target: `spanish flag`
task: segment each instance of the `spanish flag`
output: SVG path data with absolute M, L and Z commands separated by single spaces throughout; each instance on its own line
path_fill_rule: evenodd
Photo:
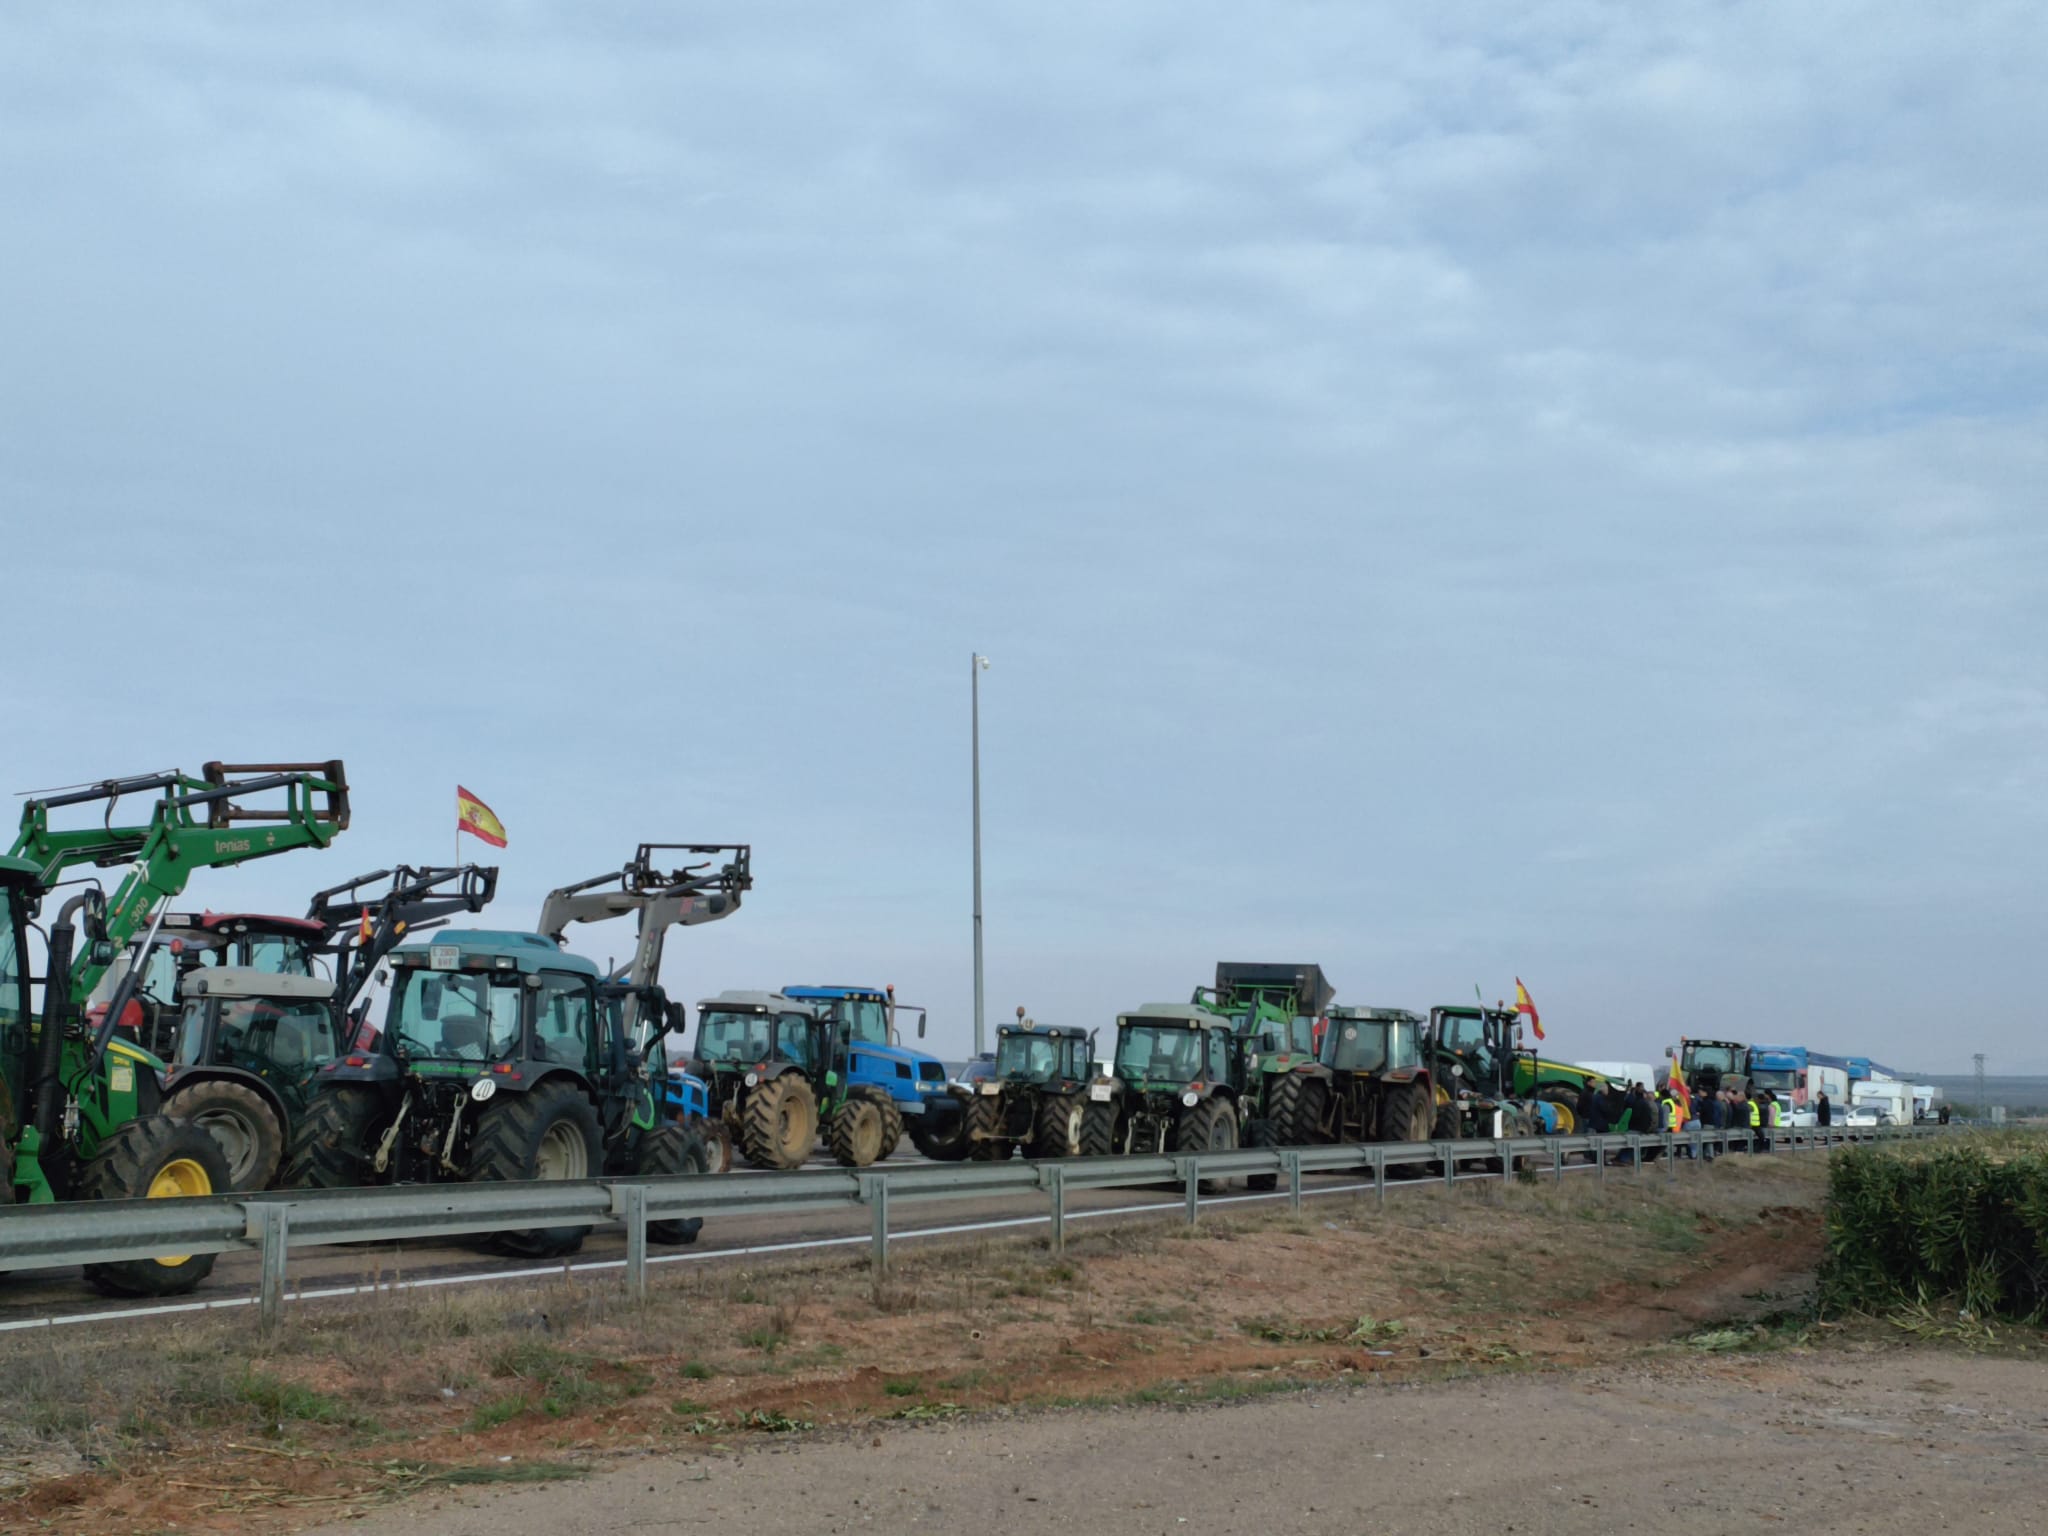
M 1684 1078 L 1679 1056 L 1673 1056 L 1668 1074 L 1668 1087 L 1671 1094 L 1679 1102 L 1681 1126 L 1693 1119 L 1690 1089 Z
M 457 795 L 458 813 L 458 834 L 468 832 L 494 847 L 502 849 L 508 845 L 504 826 L 489 807 L 465 788 L 458 785 Z
M 1518 976 L 1515 983 L 1517 997 L 1516 1012 L 1526 1018 L 1532 1029 L 1537 1040 L 1542 1041 L 1545 1037 L 1545 1032 L 1540 1021 L 1540 1016 L 1528 991 Z

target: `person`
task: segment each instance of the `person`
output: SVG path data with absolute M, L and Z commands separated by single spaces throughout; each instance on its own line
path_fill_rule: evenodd
M 1660 1117 L 1656 1106 L 1644 1084 L 1639 1081 L 1631 1083 L 1628 1099 L 1630 1110 L 1630 1129 L 1637 1134 L 1656 1135 L 1660 1127 Z M 1647 1147 L 1643 1149 L 1643 1160 L 1646 1164 L 1656 1159 L 1658 1148 Z
M 1945 1126 L 1949 1124 L 1951 1111 L 1949 1105 L 1945 1103 L 1938 1107 L 1937 1120 L 1939 1124 Z
M 1763 1134 L 1763 1112 L 1761 1100 L 1753 1093 L 1747 1096 L 1745 1106 L 1745 1118 L 1751 1134 L 1751 1152 L 1761 1152 L 1766 1149 Z
M 1574 1105 L 1574 1118 L 1579 1129 L 1584 1133 L 1591 1134 L 1595 1107 L 1599 1096 L 1594 1079 L 1589 1076 L 1583 1081 Z
M 1825 1128 L 1831 1126 L 1832 1120 L 1832 1109 L 1830 1099 L 1824 1089 L 1818 1096 L 1816 1102 L 1816 1123 L 1818 1127 Z
M 1581 1124 L 1585 1134 L 1606 1135 L 1612 1128 L 1612 1118 L 1609 1112 L 1606 1089 L 1590 1080 L 1582 1096 Z
M 1705 1095 L 1701 1105 L 1701 1124 L 1708 1132 L 1717 1131 L 1725 1126 L 1725 1106 L 1720 1093 Z M 1710 1162 L 1717 1156 L 1717 1148 L 1711 1142 L 1703 1147 L 1704 1159 Z

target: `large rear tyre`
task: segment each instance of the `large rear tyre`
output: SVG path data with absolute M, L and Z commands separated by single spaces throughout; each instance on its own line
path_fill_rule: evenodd
M 883 1134 L 881 1112 L 870 1099 L 854 1098 L 844 1102 L 833 1112 L 827 1132 L 830 1149 L 834 1158 L 842 1167 L 867 1168 L 878 1160 Z
M 1418 1082 L 1405 1085 L 1388 1085 L 1384 1090 L 1380 1141 L 1385 1142 L 1421 1142 L 1431 1139 L 1434 1107 L 1429 1089 L 1425 1084 Z
M 1089 1100 L 1084 1107 L 1080 1139 L 1081 1156 L 1096 1157 L 1115 1155 L 1117 1148 L 1117 1107 L 1115 1103 Z
M 1183 1109 L 1174 1125 L 1174 1149 L 1176 1153 L 1211 1153 L 1235 1151 L 1239 1145 L 1236 1105 L 1222 1096 L 1211 1096 L 1190 1109 Z M 1201 1192 L 1220 1193 L 1230 1181 L 1221 1177 L 1201 1180 Z
M 1254 1117 L 1246 1123 L 1244 1130 L 1244 1142 L 1247 1147 L 1264 1150 L 1276 1149 L 1284 1143 L 1277 1121 L 1264 1117 Z M 1271 1190 L 1277 1188 L 1278 1174 L 1258 1174 L 1247 1177 L 1247 1188 L 1254 1190 Z
M 228 1190 L 228 1164 L 216 1140 L 198 1125 L 163 1115 L 151 1115 L 129 1122 L 105 1140 L 83 1171 L 78 1190 L 84 1198 L 105 1200 L 152 1199 L 210 1195 Z M 87 1284 L 106 1295 L 148 1297 L 179 1295 L 193 1290 L 212 1270 L 216 1256 L 210 1253 L 127 1260 L 84 1266 Z
M 210 1079 L 173 1092 L 165 1098 L 162 1112 L 197 1123 L 220 1144 L 229 1169 L 230 1188 L 237 1193 L 267 1189 L 277 1176 L 284 1149 L 285 1131 L 281 1114 L 267 1098 L 244 1083 Z
M 1043 1094 L 1037 1106 L 1030 1156 L 1036 1158 L 1063 1158 L 1081 1155 L 1086 1102 L 1077 1094 Z
M 382 1096 L 372 1087 L 340 1086 L 317 1093 L 293 1129 L 281 1181 L 286 1188 L 324 1189 L 357 1187 L 367 1182 L 377 1138 L 373 1133 L 382 1117 Z
M 1552 1083 L 1539 1089 L 1534 1097 L 1553 1106 L 1557 1116 L 1558 1133 L 1567 1135 L 1576 1134 L 1576 1114 L 1577 1092 L 1565 1085 Z
M 524 1093 L 502 1095 L 481 1110 L 473 1136 L 468 1166 L 468 1182 L 556 1180 L 569 1181 L 592 1177 L 602 1168 L 602 1134 L 595 1110 L 582 1093 L 564 1083 L 554 1081 Z M 574 1253 L 582 1246 L 588 1227 L 568 1226 L 498 1233 L 488 1243 L 501 1252 L 527 1257 L 555 1257 Z
M 676 1125 L 664 1125 L 650 1132 L 643 1138 L 639 1151 L 638 1172 L 645 1175 L 664 1176 L 707 1176 L 711 1170 L 705 1142 L 695 1132 Z M 665 1245 L 684 1245 L 695 1241 L 703 1225 L 701 1216 L 649 1221 L 647 1227 L 649 1241 Z
M 963 1101 L 963 1095 L 954 1092 L 943 1102 L 928 1102 L 922 1114 L 906 1122 L 907 1133 L 921 1155 L 936 1161 L 958 1162 L 967 1159 L 969 1148 L 966 1109 L 971 1100 Z
M 1007 1160 L 1010 1148 L 1002 1138 L 1002 1117 L 999 1096 L 978 1096 L 969 1102 L 966 1112 L 966 1131 L 969 1160 L 980 1162 Z
M 817 1103 L 807 1080 L 791 1071 L 749 1089 L 742 1114 L 740 1139 L 742 1152 L 749 1162 L 762 1169 L 796 1169 L 804 1165 L 817 1141 Z
M 685 1131 L 700 1138 L 704 1146 L 710 1174 L 723 1174 L 731 1171 L 734 1161 L 734 1149 L 731 1134 L 722 1120 L 706 1116 L 689 1116 L 675 1122 Z

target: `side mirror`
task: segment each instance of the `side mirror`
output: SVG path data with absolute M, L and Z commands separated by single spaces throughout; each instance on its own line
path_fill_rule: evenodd
M 1675 1052 L 1673 1047 L 1667 1045 L 1664 1049 L 1664 1057 L 1668 1060 L 1675 1059 Z
M 667 1030 L 680 1036 L 687 1031 L 687 1009 L 685 1004 L 679 1001 L 668 1002 L 664 1011 L 664 1017 Z
M 1257 1048 L 1260 1052 L 1268 1054 L 1277 1053 L 1280 1049 L 1280 1037 L 1276 1034 L 1271 1032 L 1261 1033 L 1257 1040 Z
M 917 1033 L 918 1038 L 923 1039 L 926 1033 L 926 1016 L 922 1013 L 920 1013 L 918 1022 Z

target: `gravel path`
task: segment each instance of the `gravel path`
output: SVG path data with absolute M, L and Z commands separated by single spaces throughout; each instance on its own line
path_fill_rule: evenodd
M 835 1532 L 998 1531 L 1004 1536 L 1106 1529 L 1142 1536 L 1390 1532 L 1406 1535 L 1754 1532 L 1783 1524 L 1817 1534 L 1965 1528 L 1977 1533 L 2039 1532 L 2048 1495 L 2048 1366 L 1920 1349 L 1860 1353 L 1806 1352 L 1571 1375 L 1497 1377 L 1456 1383 L 1334 1390 L 1205 1408 L 1080 1411 L 914 1427 L 626 1463 L 583 1481 L 414 1505 L 323 1529 L 360 1535 L 433 1531 L 439 1536 L 555 1536 L 575 1531 L 820 1536 Z

